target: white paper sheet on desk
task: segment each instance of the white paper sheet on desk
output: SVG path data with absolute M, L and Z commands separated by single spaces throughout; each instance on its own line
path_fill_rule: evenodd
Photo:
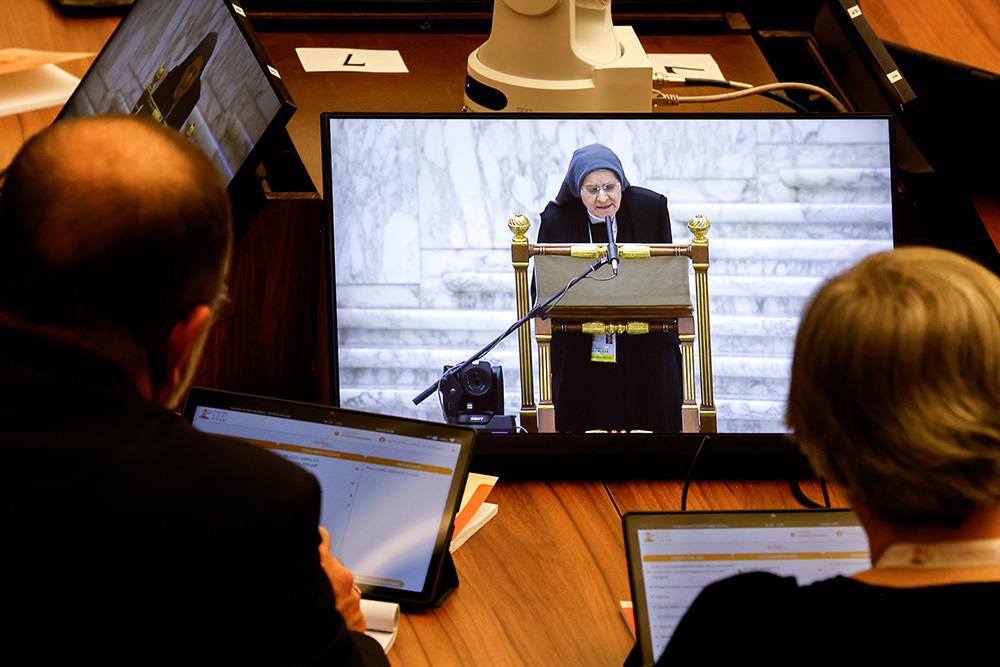
M 94 53 L 43 51 L 19 48 L 0 49 L 0 117 L 64 104 L 78 85 L 79 79 L 54 64 L 92 56 Z
M 714 58 L 709 54 L 649 54 L 649 59 L 655 73 L 693 78 L 720 80 L 726 80 Z
M 53 64 L 95 56 L 93 52 L 71 52 L 49 51 L 12 47 L 0 49 L 0 75 L 37 68 L 47 64 Z
M 497 505 L 484 502 L 497 481 L 499 477 L 471 472 L 468 475 L 459 510 L 454 522 L 454 531 L 450 548 L 450 552 L 454 553 L 464 542 L 490 519 L 497 514 Z
M 26 70 L 0 75 L 0 117 L 65 104 L 79 83 L 79 79 L 52 64 L 48 64 Z
M 346 72 L 351 71 L 369 73 L 409 73 L 398 50 L 380 50 L 362 49 L 298 47 L 296 51 L 304 70 L 308 72 Z
M 382 647 L 385 653 L 389 652 L 397 636 L 400 612 L 399 604 L 392 602 L 361 599 L 361 608 L 366 620 L 367 629 L 365 634 L 375 639 Z
M 498 513 L 498 507 L 496 504 L 484 502 L 478 508 L 472 517 L 466 524 L 462 531 L 453 537 L 449 550 L 452 554 L 469 539 L 481 527 Z

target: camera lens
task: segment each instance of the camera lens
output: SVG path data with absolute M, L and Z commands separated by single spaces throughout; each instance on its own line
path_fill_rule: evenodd
M 492 369 L 488 362 L 481 362 L 478 364 L 464 369 L 461 375 L 461 382 L 466 392 L 474 396 L 481 396 L 487 393 L 492 387 Z

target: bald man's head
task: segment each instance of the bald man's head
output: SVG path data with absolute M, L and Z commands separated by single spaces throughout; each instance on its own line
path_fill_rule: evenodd
M 172 323 L 194 305 L 211 303 L 223 283 L 232 236 L 229 200 L 223 183 L 207 156 L 179 136 L 150 122 L 121 116 L 104 116 L 59 122 L 27 142 L 10 166 L 0 201 L 0 309 L 25 322 L 93 334 L 123 335 L 148 350 Z

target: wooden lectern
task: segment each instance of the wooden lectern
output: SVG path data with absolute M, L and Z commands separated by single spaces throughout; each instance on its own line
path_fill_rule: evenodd
M 706 218 L 697 215 L 688 225 L 695 238 L 690 245 L 652 244 L 629 244 L 618 246 L 622 264 L 628 263 L 628 270 L 619 273 L 613 292 L 592 281 L 580 281 L 550 309 L 547 319 L 535 318 L 535 335 L 538 347 L 540 395 L 536 408 L 533 386 L 530 329 L 527 322 L 518 331 L 521 392 L 521 425 L 530 432 L 555 432 L 555 409 L 552 398 L 550 343 L 553 332 L 611 333 L 640 336 L 651 332 L 676 331 L 681 342 L 683 377 L 682 431 L 687 432 L 716 432 L 716 419 L 713 392 L 707 281 L 709 258 L 707 235 L 710 224 Z M 606 244 L 530 244 L 525 236 L 530 224 L 525 216 L 518 214 L 507 224 L 514 234 L 511 249 L 514 270 L 518 318 L 526 317 L 532 305 L 528 278 L 529 260 L 534 256 L 537 303 L 541 303 L 560 290 L 606 252 Z M 701 377 L 701 403 L 696 405 L 694 347 L 696 338 L 698 342 Z M 692 263 L 695 274 L 695 305 L 691 303 L 687 263 Z M 597 276 L 612 275 L 609 267 L 603 267 Z

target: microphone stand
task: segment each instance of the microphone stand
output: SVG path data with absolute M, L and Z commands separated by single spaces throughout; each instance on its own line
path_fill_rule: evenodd
M 610 262 L 609 252 L 589 266 L 586 271 L 573 279 L 561 290 L 541 304 L 534 307 L 523 317 L 519 319 L 503 333 L 473 355 L 459 364 L 448 369 L 431 385 L 413 399 L 414 405 L 419 405 L 444 383 L 450 376 L 460 373 L 464 368 L 480 359 L 523 324 L 533 318 L 540 316 L 544 318 L 547 314 L 547 308 L 559 299 L 572 287 L 580 281 Z
M 607 253 L 608 260 L 611 264 L 613 272 L 613 276 L 617 277 L 618 273 L 619 258 L 618 249 L 613 230 L 613 221 L 611 216 L 605 216 L 606 231 L 608 240 Z

